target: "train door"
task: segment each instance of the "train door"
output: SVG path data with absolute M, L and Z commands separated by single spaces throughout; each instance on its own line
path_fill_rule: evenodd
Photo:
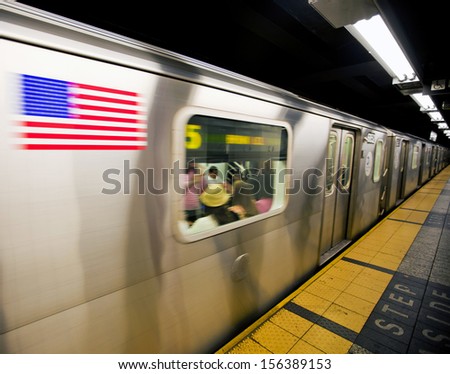
M 441 171 L 443 167 L 442 165 L 443 153 L 442 148 L 438 147 L 437 150 L 436 167 L 436 174 L 440 172 Z
M 379 215 L 383 215 L 387 209 L 388 191 L 389 178 L 388 173 L 388 162 L 390 154 L 390 149 L 387 143 L 385 146 L 383 140 L 378 140 L 376 144 L 375 154 L 374 173 L 373 179 L 375 183 L 378 178 L 381 182 L 379 208 Z M 379 163 L 379 168 L 377 168 L 377 163 Z M 383 158 L 380 160 L 377 158 Z M 378 177 L 376 175 L 378 172 Z
M 355 141 L 355 134 L 353 131 L 337 127 L 333 127 L 330 133 L 329 138 L 326 166 L 326 179 L 324 209 L 323 221 L 321 239 L 321 255 L 345 240 L 346 236 L 350 198 L 350 189 L 352 176 Z
M 430 177 L 433 176 L 437 173 L 437 168 L 436 163 L 437 155 L 436 146 L 433 146 L 432 148 L 431 165 Z
M 425 146 L 423 157 L 422 158 L 423 160 L 422 181 L 420 182 L 425 183 L 430 178 L 431 158 L 431 148 L 427 143 Z
M 421 149 L 420 160 L 419 169 L 418 184 L 419 186 L 423 184 L 423 183 L 426 179 L 424 174 L 426 169 L 426 161 L 427 153 L 426 144 L 424 143 L 421 144 Z
M 399 200 L 403 199 L 404 195 L 405 173 L 406 168 L 407 156 L 406 158 L 408 145 L 405 140 L 402 140 L 401 143 L 400 156 L 399 163 L 397 191 L 397 202 L 398 204 Z

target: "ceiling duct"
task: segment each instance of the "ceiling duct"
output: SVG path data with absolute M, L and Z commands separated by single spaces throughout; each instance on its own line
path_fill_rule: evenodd
M 372 0 L 308 0 L 309 4 L 331 24 L 334 28 L 338 28 L 353 24 L 362 19 L 368 19 L 379 13 L 378 9 Z

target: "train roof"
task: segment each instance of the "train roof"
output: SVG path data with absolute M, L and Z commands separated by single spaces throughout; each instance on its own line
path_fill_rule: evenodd
M 388 130 L 383 126 L 348 113 L 317 103 L 286 90 L 187 56 L 158 47 L 83 23 L 25 5 L 13 2 L 0 4 L 0 11 L 5 22 L 4 34 L 7 39 L 17 40 L 31 44 L 81 56 L 118 64 L 198 84 L 217 88 L 268 101 L 274 103 L 325 116 L 338 121 L 350 122 L 362 126 Z M 126 61 L 122 58 L 124 54 L 134 56 Z M 67 44 L 68 39 L 73 42 Z
M 350 122 L 361 126 L 376 128 L 386 131 L 392 130 L 384 126 L 297 95 L 284 89 L 202 61 L 109 31 L 23 4 L 13 2 L 0 4 L 1 17 L 7 24 L 3 30 L 6 38 L 77 55 L 113 63 L 194 83 L 233 92 L 289 107 L 325 116 L 337 121 Z M 123 55 L 134 56 L 124 61 Z M 73 41 L 69 45 L 65 41 L 68 39 Z

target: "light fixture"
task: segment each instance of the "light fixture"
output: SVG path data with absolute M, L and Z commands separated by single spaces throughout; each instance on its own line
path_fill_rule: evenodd
M 428 116 L 431 118 L 432 122 L 444 122 L 444 120 L 442 116 L 439 112 L 427 112 Z
M 439 130 L 444 130 L 445 134 L 450 137 L 450 129 L 436 106 L 430 96 L 422 94 L 422 83 L 399 45 L 384 21 L 379 14 L 372 16 L 368 13 L 363 15 L 336 13 L 336 8 L 333 4 L 341 4 L 337 1 L 335 2 L 328 0 L 321 1 L 317 0 L 308 0 L 308 2 L 336 28 L 344 26 L 351 35 L 367 50 L 392 78 L 392 83 L 404 96 L 408 95 L 417 103 L 420 108 L 421 112 L 425 113 L 431 118 L 431 122 L 438 125 Z M 430 134 L 435 142 L 437 134 L 433 132 Z M 450 108 L 450 104 L 446 102 L 446 107 L 441 109 Z M 346 24 L 346 21 L 349 21 L 354 24 Z
M 410 95 L 413 100 L 419 105 L 422 111 L 435 111 L 437 110 L 435 105 L 431 98 L 427 95 L 423 95 L 422 93 L 418 93 Z
M 347 30 L 366 48 L 383 67 L 389 73 L 392 78 L 401 82 L 418 80 L 415 72 L 395 39 L 384 22 L 380 15 L 376 15 L 368 20 L 361 20 L 352 25 L 345 26 Z

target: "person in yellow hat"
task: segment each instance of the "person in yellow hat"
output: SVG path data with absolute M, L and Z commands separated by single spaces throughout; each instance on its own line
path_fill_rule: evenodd
M 205 216 L 196 220 L 189 229 L 189 233 L 196 233 L 212 229 L 221 225 L 235 221 L 239 219 L 237 215 L 229 210 L 230 195 L 226 190 L 223 184 L 219 183 L 217 184 L 209 184 L 201 194 L 199 198 L 204 207 Z

